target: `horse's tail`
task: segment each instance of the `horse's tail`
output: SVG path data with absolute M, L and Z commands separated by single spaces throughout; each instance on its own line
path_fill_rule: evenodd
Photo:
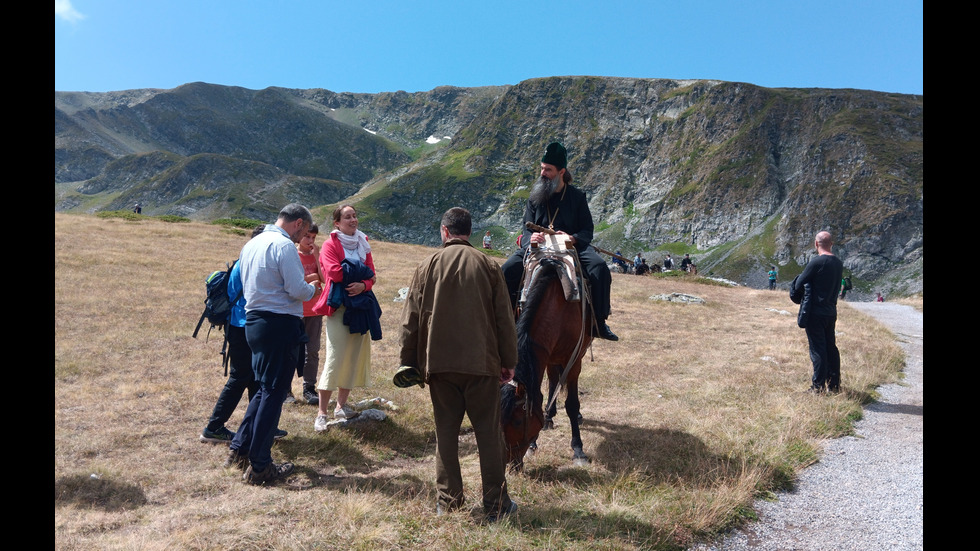
M 559 260 L 544 258 L 540 262 L 532 280 L 527 283 L 529 287 L 523 307 L 517 321 L 518 349 L 518 361 L 515 371 L 515 380 L 524 386 L 533 405 L 538 408 L 543 404 L 543 396 L 538 378 L 539 367 L 536 363 L 533 351 L 533 342 L 530 337 L 532 326 L 548 286 L 559 278 L 559 272 L 565 268 Z

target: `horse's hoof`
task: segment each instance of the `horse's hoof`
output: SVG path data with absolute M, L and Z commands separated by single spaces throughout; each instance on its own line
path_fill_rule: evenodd
M 584 467 L 589 465 L 592 461 L 587 457 L 577 457 L 573 459 L 573 466 L 580 467 Z
M 553 420 L 549 419 L 547 420 L 546 420 L 542 428 L 542 430 L 553 430 L 554 428 L 554 424 Z

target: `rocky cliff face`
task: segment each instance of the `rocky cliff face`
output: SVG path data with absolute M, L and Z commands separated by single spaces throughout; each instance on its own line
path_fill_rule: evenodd
M 762 288 L 769 263 L 780 266 L 781 279 L 788 282 L 811 254 L 813 234 L 825 228 L 838 237 L 836 250 L 862 290 L 906 293 L 922 291 L 922 97 L 855 90 L 768 89 L 742 83 L 582 77 L 531 79 L 515 86 L 466 89 L 445 87 L 422 93 L 349 94 L 318 90 L 244 90 L 196 83 L 170 91 L 135 91 L 107 94 L 56 94 L 56 209 L 120 208 L 139 199 L 163 211 L 204 218 L 227 212 L 274 213 L 282 201 L 301 199 L 312 206 L 338 202 L 354 193 L 365 225 L 376 238 L 435 244 L 437 219 L 448 206 L 463 205 L 474 213 L 476 228 L 493 230 L 498 242 L 510 242 L 506 232 L 518 229 L 525 199 L 546 143 L 556 139 L 567 145 L 574 182 L 589 194 L 599 246 L 631 255 L 640 250 L 656 263 L 664 253 L 693 255 L 702 270 Z
M 837 250 L 855 279 L 886 284 L 890 291 L 921 292 L 922 218 L 922 98 L 855 90 L 774 90 L 739 83 L 575 77 L 530 80 L 513 87 L 455 139 L 437 167 L 458 167 L 453 180 L 429 166 L 391 181 L 380 204 L 388 211 L 396 204 L 411 204 L 426 180 L 450 181 L 475 206 L 482 225 L 516 228 L 520 222 L 522 193 L 533 180 L 545 143 L 560 139 L 569 150 L 569 165 L 578 185 L 587 191 L 598 230 L 597 245 L 610 250 L 688 252 L 697 257 L 700 268 L 721 271 L 727 278 L 762 287 L 769 263 L 783 266 L 784 277 L 795 275 L 812 251 L 813 235 L 823 228 L 837 236 Z M 432 194 L 424 202 L 442 209 L 446 202 Z M 400 223 L 398 236 L 409 237 Z

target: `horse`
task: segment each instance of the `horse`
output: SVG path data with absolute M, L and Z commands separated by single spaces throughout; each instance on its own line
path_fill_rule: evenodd
M 518 348 L 518 361 L 513 382 L 501 386 L 501 424 L 506 445 L 508 464 L 518 471 L 523 468 L 525 454 L 533 454 L 540 429 L 553 427 L 552 419 L 556 413 L 554 398 L 561 382 L 566 391 L 565 410 L 571 424 L 573 460 L 576 465 L 586 464 L 590 460 L 584 452 L 579 428 L 580 406 L 578 394 L 578 380 L 581 369 L 581 361 L 592 340 L 593 316 L 584 291 L 579 302 L 567 302 L 559 275 L 564 268 L 559 260 L 543 258 L 539 272 L 530 283 L 526 301 L 517 319 Z M 541 386 L 546 372 L 549 380 L 549 401 L 545 414 Z

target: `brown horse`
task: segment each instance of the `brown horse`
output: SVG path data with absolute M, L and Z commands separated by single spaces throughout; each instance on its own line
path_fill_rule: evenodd
M 566 390 L 565 410 L 571 425 L 573 458 L 576 464 L 588 463 L 588 457 L 584 452 L 579 430 L 580 408 L 577 385 L 581 367 L 581 360 L 592 339 L 592 312 L 587 302 L 567 302 L 558 274 L 563 268 L 559 261 L 545 258 L 541 262 L 542 268 L 531 283 L 526 302 L 517 320 L 518 347 L 518 361 L 513 382 L 501 387 L 501 422 L 507 450 L 507 462 L 518 471 L 522 468 L 525 454 L 536 449 L 536 439 L 542 428 L 550 428 L 551 420 L 556 413 L 556 406 L 553 400 L 564 372 L 567 368 L 563 384 Z M 546 372 L 549 380 L 549 397 L 548 412 L 545 416 L 541 386 Z

